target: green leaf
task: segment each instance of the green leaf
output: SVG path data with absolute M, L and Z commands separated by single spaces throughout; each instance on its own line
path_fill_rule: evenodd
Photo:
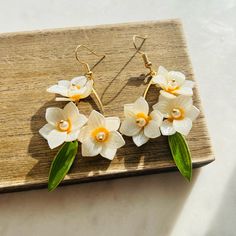
M 180 133 L 176 132 L 174 135 L 168 136 L 168 140 L 172 155 L 176 165 L 180 172 L 184 177 L 190 181 L 192 176 L 192 167 L 191 156 L 187 143 L 185 139 Z
M 65 176 L 68 172 L 75 158 L 77 152 L 78 146 L 78 142 L 76 141 L 72 142 L 67 142 L 63 144 L 63 145 L 55 157 L 51 165 L 50 171 L 49 173 L 48 190 L 51 191 L 55 189 L 64 178 Z

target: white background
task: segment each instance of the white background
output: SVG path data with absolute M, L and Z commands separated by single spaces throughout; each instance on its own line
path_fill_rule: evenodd
M 42 190 L 0 195 L 0 236 L 13 235 L 21 236 L 36 235 L 85 235 L 108 236 L 119 235 L 138 236 L 149 235 L 198 236 L 206 235 L 219 236 L 231 236 L 236 235 L 236 134 L 236 14 L 236 0 L 230 0 L 171 0 L 135 1 L 109 0 L 20 0 L 0 0 L 0 32 L 20 31 L 60 27 L 115 23 L 136 21 L 178 18 L 182 19 L 196 78 L 198 82 L 208 125 L 217 161 L 194 172 L 193 181 L 189 184 L 177 173 L 170 173 L 123 179 L 63 187 L 52 193 Z

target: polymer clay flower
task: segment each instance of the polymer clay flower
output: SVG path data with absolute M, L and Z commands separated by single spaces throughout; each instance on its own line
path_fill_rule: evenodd
M 176 71 L 170 71 L 168 72 L 164 67 L 160 66 L 158 70 L 157 74 L 152 80 L 153 84 L 155 84 L 162 89 L 160 92 L 162 95 L 171 98 L 173 98 L 178 95 L 192 96 L 193 95 L 193 91 L 192 90 L 194 86 L 194 82 L 186 79 L 184 74 L 180 72 Z
M 87 97 L 91 94 L 93 86 L 93 80 L 91 80 L 84 76 L 74 77 L 71 81 L 65 80 L 60 80 L 57 85 L 54 85 L 48 88 L 47 91 L 51 93 L 55 93 L 60 95 L 64 97 L 62 97 L 56 98 L 57 101 L 79 101 L 79 100 Z
M 66 142 L 70 142 L 76 140 L 77 140 L 81 127 L 84 126 L 87 121 L 87 119 L 84 115 L 80 114 L 78 109 L 74 103 L 70 102 L 62 109 L 55 107 L 47 108 L 46 113 L 46 120 L 48 123 L 42 127 L 39 131 L 39 132 L 48 142 L 49 147 L 52 149 L 57 147 L 63 143 Z
M 112 160 L 115 156 L 118 148 L 122 147 L 125 143 L 125 142 L 121 134 L 117 131 L 120 125 L 120 121 L 118 117 L 109 117 L 105 118 L 102 114 L 94 110 L 93 110 L 89 116 L 87 125 L 82 128 L 79 136 L 79 140 L 82 144 L 82 156 L 95 156 L 99 154 L 105 158 Z
M 162 113 L 165 119 L 162 124 L 160 128 L 163 135 L 172 135 L 176 133 L 177 132 L 181 133 L 183 135 L 188 135 L 192 127 L 192 123 L 198 116 L 200 112 L 199 109 L 194 106 L 193 107 L 193 102 L 192 97 L 180 95 L 180 96 L 174 98 L 167 98 L 164 96 L 160 95 L 159 102 L 153 106 L 153 110 L 154 109 Z
M 121 133 L 127 136 L 132 136 L 133 141 L 138 147 L 144 144 L 151 138 L 156 138 L 160 136 L 161 135 L 160 131 L 160 127 L 162 123 L 163 117 L 161 113 L 155 110 L 153 111 L 149 114 L 149 106 L 146 100 L 142 97 L 140 97 L 132 104 L 128 104 L 124 105 L 124 110 L 125 120 L 122 122 L 120 130 Z

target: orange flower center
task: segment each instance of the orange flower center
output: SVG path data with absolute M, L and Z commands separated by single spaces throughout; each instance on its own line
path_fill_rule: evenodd
M 65 132 L 70 133 L 71 131 L 72 126 L 71 123 L 70 119 L 69 118 L 66 120 L 60 120 L 57 125 L 58 130 L 62 132 Z
M 70 96 L 70 99 L 73 101 L 79 101 L 81 97 L 81 95 L 79 94 L 74 95 Z
M 179 87 L 176 81 L 174 80 L 176 79 L 173 79 L 169 81 L 167 85 L 164 89 L 165 91 L 170 93 L 175 94 L 175 92 L 178 88 L 179 90 Z
M 92 131 L 92 135 L 94 139 L 98 142 L 106 142 L 109 136 L 109 132 L 106 128 L 102 127 L 99 127 Z
M 174 120 L 180 120 L 184 119 L 185 115 L 185 111 L 181 108 L 173 108 L 171 112 L 170 117 L 167 119 L 172 122 Z
M 136 123 L 139 127 L 143 127 L 147 125 L 151 119 L 151 117 L 143 113 L 139 113 L 137 114 L 136 115 Z

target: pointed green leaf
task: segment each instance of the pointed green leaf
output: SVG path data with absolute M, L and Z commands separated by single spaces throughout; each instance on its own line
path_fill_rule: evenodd
M 190 181 L 192 176 L 192 167 L 191 156 L 187 143 L 185 139 L 180 133 L 176 132 L 174 135 L 168 136 L 168 140 L 172 155 L 176 165 L 182 175 Z
M 49 173 L 48 190 L 51 191 L 55 189 L 64 178 L 65 176 L 68 172 L 75 158 L 77 152 L 78 146 L 78 142 L 76 141 L 72 142 L 67 142 L 63 144 L 63 145 L 55 157 L 51 165 L 50 171 Z

